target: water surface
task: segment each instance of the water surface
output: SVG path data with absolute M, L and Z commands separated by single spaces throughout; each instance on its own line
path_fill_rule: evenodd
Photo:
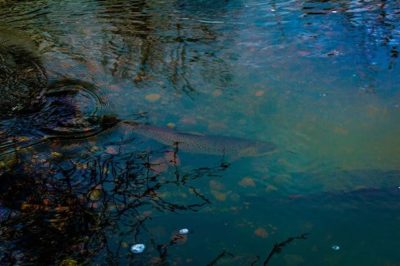
M 397 1 L 262 1 L 258 0 L 218 1 L 201 0 L 151 1 L 63 1 L 1 1 L 0 9 L 0 40 L 10 40 L 10 31 L 16 33 L 12 43 L 37 54 L 52 91 L 45 94 L 44 102 L 37 110 L 4 118 L 0 122 L 1 181 L 0 210 L 0 258 L 6 264 L 54 264 L 71 263 L 136 265 L 262 265 L 274 244 L 308 232 L 308 239 L 293 241 L 272 257 L 267 265 L 398 265 L 400 261 L 397 249 L 399 245 L 400 125 L 400 105 L 398 49 L 400 42 L 400 9 Z M 220 136 L 274 144 L 276 151 L 263 156 L 245 157 L 235 160 L 224 154 L 178 150 L 155 138 L 149 138 L 123 123 L 101 124 L 103 116 L 144 124 L 164 130 L 174 130 L 200 136 Z M 147 247 L 144 253 L 134 256 L 128 248 L 135 243 L 144 243 Z M 190 235 L 177 237 L 177 229 L 190 228 Z M 213 145 L 217 138 L 199 146 Z M 340 245 L 340 250 L 332 250 L 332 245 Z

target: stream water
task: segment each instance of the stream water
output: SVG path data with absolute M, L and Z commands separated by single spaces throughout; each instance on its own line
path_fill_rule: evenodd
M 48 81 L 47 92 L 37 91 L 31 98 L 43 102 L 35 109 L 20 113 L 26 103 L 26 94 L 18 104 L 21 75 L 6 74 L 19 80 L 0 87 L 0 96 L 15 105 L 0 122 L 0 265 L 263 265 L 275 244 L 294 238 L 270 258 L 267 265 L 399 265 L 400 227 L 400 71 L 398 59 L 400 40 L 400 6 L 397 0 L 345 1 L 268 0 L 196 1 L 184 0 L 166 1 L 158 0 L 0 1 L 0 61 L 6 67 L 16 67 L 10 58 L 23 51 L 22 60 L 36 59 L 17 71 L 31 75 L 30 69 L 42 69 Z M 143 253 L 133 254 L 129 247 L 142 242 L 146 247 Z M 145 124 L 153 131 L 136 132 L 134 124 Z M 252 143 L 269 144 L 266 154 Z M 189 228 L 189 235 L 179 235 L 178 229 Z M 191 140 L 186 149 L 179 149 L 179 143 Z M 296 239 L 306 233 L 306 239 Z

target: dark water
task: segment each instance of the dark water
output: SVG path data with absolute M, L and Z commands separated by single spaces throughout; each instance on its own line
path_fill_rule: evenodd
M 400 6 L 398 1 L 211 1 L 207 0 L 145 1 L 4 1 L 0 2 L 0 111 L 0 265 L 263 265 L 274 245 L 294 237 L 272 256 L 267 265 L 400 265 L 400 217 L 399 213 L 400 181 L 400 94 L 399 85 Z M 190 134 L 192 140 L 200 139 L 189 152 L 179 149 L 179 145 L 168 146 L 160 134 L 137 132 L 130 124 L 147 124 L 164 132 L 169 128 Z M 253 142 L 273 145 L 277 150 L 261 155 L 259 148 L 245 150 L 246 157 L 225 153 L 227 149 L 240 152 Z M 137 256 L 129 251 L 134 243 L 145 243 L 146 250 Z M 182 236 L 177 233 L 180 228 L 189 228 L 190 234 Z M 306 239 L 296 239 L 306 233 Z M 177 141 L 183 137 L 176 132 Z M 218 141 L 222 135 L 227 141 Z

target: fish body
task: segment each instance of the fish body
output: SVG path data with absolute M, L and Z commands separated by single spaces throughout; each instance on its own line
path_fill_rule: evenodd
M 164 128 L 147 125 L 134 125 L 134 132 L 141 135 L 161 143 L 175 148 L 182 151 L 190 153 L 194 153 L 214 155 L 221 155 L 238 158 L 243 157 L 252 157 L 265 155 L 275 150 L 276 146 L 272 143 L 266 142 L 249 140 L 240 138 L 223 136 L 207 135 L 203 135 L 178 132 L 168 128 Z

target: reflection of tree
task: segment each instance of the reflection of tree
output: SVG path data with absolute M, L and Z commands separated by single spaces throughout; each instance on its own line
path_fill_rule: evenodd
M 32 165 L 21 163 L 2 175 L 0 181 L 0 217 L 1 225 L 0 234 L 1 244 L 0 261 L 4 264 L 31 264 L 48 265 L 71 259 L 81 262 L 95 261 L 96 257 L 106 258 L 109 263 L 113 264 L 126 260 L 139 263 L 150 258 L 145 256 L 135 257 L 122 250 L 125 241 L 138 241 L 140 235 L 145 234 L 152 244 L 155 252 L 161 261 L 166 261 L 168 248 L 181 241 L 181 237 L 176 235 L 167 243 L 160 243 L 146 228 L 146 222 L 152 219 L 151 211 L 173 212 L 182 211 L 197 211 L 211 202 L 191 184 L 194 179 L 217 174 L 228 166 L 207 167 L 182 171 L 173 159 L 168 162 L 173 171 L 157 171 L 153 169 L 156 165 L 150 159 L 163 153 L 151 152 L 136 152 L 127 154 L 116 155 L 104 154 L 75 160 L 56 158 L 45 160 L 31 159 Z M 164 197 L 166 186 L 171 194 L 175 188 L 186 189 L 190 197 L 185 201 L 174 202 L 174 197 Z M 23 162 L 28 160 L 27 155 L 20 155 Z
M 333 1 L 312 0 L 305 1 L 302 7 L 304 14 L 308 16 L 313 15 L 328 15 L 333 12 L 342 14 L 346 18 L 344 26 L 350 30 L 354 29 L 358 29 L 360 34 L 359 38 L 360 48 L 361 48 L 365 59 L 369 60 L 368 64 L 372 64 L 373 59 L 371 59 L 379 46 L 384 46 L 388 47 L 388 55 L 390 58 L 388 68 L 392 68 L 395 61 L 398 56 L 398 48 L 399 36 L 397 32 L 399 27 L 398 20 L 398 1 L 392 1 L 377 0 L 371 1 Z
M 16 18 L 30 12 L 35 15 L 25 20 L 17 21 L 17 27 L 24 28 L 40 47 L 46 58 L 45 63 L 49 65 L 48 75 L 50 79 L 61 77 L 72 78 L 81 78 L 82 72 L 86 73 L 85 80 L 98 79 L 104 82 L 104 71 L 116 78 L 135 82 L 138 87 L 158 84 L 162 87 L 174 88 L 178 92 L 190 94 L 197 91 L 212 88 L 226 88 L 232 78 L 231 69 L 224 57 L 230 55 L 222 53 L 227 49 L 225 40 L 233 37 L 233 27 L 229 32 L 221 31 L 220 26 L 200 21 L 213 13 L 219 18 L 228 17 L 227 2 L 212 3 L 204 0 L 197 8 L 189 8 L 187 4 L 181 1 L 176 2 L 155 3 L 143 1 L 98 1 L 90 4 L 82 10 L 77 10 L 73 3 L 63 3 L 62 8 L 57 4 L 47 1 L 41 1 L 37 10 L 31 10 L 31 4 L 20 2 L 12 4 L 11 17 Z M 13 19 L 7 16 L 6 25 L 14 23 Z M 197 12 L 201 9 L 205 10 L 203 14 Z M 86 21 L 86 16 L 91 18 Z M 59 22 L 65 20 L 65 24 Z
M 196 23 L 180 20 L 179 16 L 186 16 L 186 13 L 180 14 L 181 10 L 176 10 L 176 6 L 164 4 L 153 6 L 145 1 L 134 2 L 120 1 L 117 6 L 115 1 L 111 2 L 101 1 L 104 10 L 97 15 L 105 19 L 116 28 L 109 37 L 113 39 L 110 44 L 102 47 L 105 55 L 104 61 L 111 65 L 111 72 L 114 76 L 133 79 L 137 84 L 141 82 L 152 81 L 167 83 L 178 91 L 190 94 L 204 87 L 204 82 L 213 82 L 212 86 L 224 88 L 231 78 L 229 67 L 218 54 L 222 46 L 217 43 L 218 34 L 214 30 L 212 25 L 208 25 L 204 23 Z M 175 16 L 164 16 L 170 12 L 176 13 Z M 201 82 L 203 86 L 198 86 L 196 82 Z
M 398 1 L 392 1 L 376 0 L 369 2 L 362 2 L 358 3 L 355 1 L 350 2 L 348 8 L 344 10 L 347 19 L 351 27 L 357 27 L 360 31 L 360 38 L 358 47 L 363 55 L 362 60 L 367 67 L 365 76 L 367 84 L 362 90 L 366 93 L 375 93 L 376 89 L 379 85 L 378 70 L 376 66 L 377 62 L 385 58 L 384 62 L 389 70 L 394 67 L 398 56 L 398 43 L 400 40 L 400 36 L 397 32 L 399 28 L 398 19 Z M 382 46 L 386 55 L 382 58 Z

